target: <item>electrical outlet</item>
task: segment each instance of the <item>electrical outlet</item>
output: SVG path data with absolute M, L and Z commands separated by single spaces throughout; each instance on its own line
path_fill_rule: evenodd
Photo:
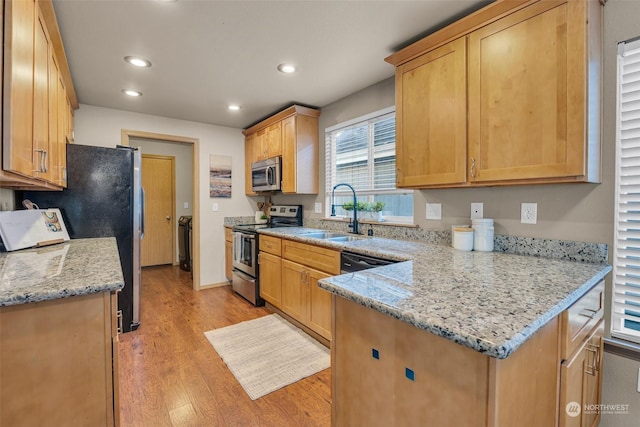
M 441 204 L 439 203 L 427 203 L 426 206 L 426 219 L 433 220 L 440 220 L 442 219 L 441 208 Z
M 470 218 L 473 219 L 479 219 L 483 218 L 483 203 L 471 203 L 471 213 Z
M 537 203 L 521 203 L 521 223 L 526 224 L 537 224 Z
M 322 203 L 320 202 L 316 202 L 314 206 L 314 213 L 322 213 Z
M 184 202 L 183 204 L 183 208 L 186 209 L 190 208 L 189 207 L 189 202 Z
M 638 370 L 638 377 L 637 390 L 640 394 L 640 367 Z

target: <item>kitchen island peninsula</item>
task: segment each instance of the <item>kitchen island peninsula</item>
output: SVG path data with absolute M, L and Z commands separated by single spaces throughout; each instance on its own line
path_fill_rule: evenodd
M 447 246 L 362 237 L 343 242 L 304 237 L 314 230 L 302 228 L 261 230 L 264 234 L 331 248 L 406 261 L 373 269 L 323 278 L 318 281 L 318 287 L 333 294 L 332 340 L 333 398 L 334 425 L 532 426 L 569 425 L 583 417 L 591 417 L 583 425 L 597 423 L 598 413 L 571 417 L 564 408 L 572 402 L 599 403 L 602 355 L 604 277 L 612 270 L 609 265 L 489 252 L 461 252 Z

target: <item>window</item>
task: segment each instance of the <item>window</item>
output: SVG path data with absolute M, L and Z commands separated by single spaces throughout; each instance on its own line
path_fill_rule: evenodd
M 382 208 L 381 214 L 386 221 L 408 223 L 413 223 L 413 190 L 396 190 L 395 141 L 395 108 L 389 108 L 325 129 L 326 164 L 326 204 L 329 216 L 332 205 L 331 194 L 334 186 L 339 183 L 347 183 L 357 191 L 357 201 L 371 208 L 376 204 Z M 353 212 L 347 207 L 353 200 L 353 193 L 346 187 L 338 187 L 335 191 L 334 207 L 337 216 L 351 216 Z M 378 215 L 370 211 L 366 214 L 372 219 Z
M 619 44 L 618 55 L 618 86 L 617 109 L 616 154 L 616 197 L 614 257 L 612 324 L 612 336 L 640 343 L 640 40 Z

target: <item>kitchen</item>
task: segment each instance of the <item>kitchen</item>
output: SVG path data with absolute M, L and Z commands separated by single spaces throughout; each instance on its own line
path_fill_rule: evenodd
M 549 239 L 584 241 L 613 244 L 613 206 L 615 103 L 615 43 L 639 35 L 633 17 L 638 15 L 637 2 L 610 0 L 605 7 L 604 62 L 604 109 L 603 172 L 602 184 L 555 185 L 439 190 L 421 190 L 414 193 L 414 217 L 417 224 L 426 229 L 446 229 L 449 225 L 469 220 L 469 203 L 480 201 L 484 203 L 485 215 L 496 220 L 496 234 Z M 141 114 L 83 104 L 75 113 L 76 140 L 88 144 L 113 146 L 120 141 L 121 129 L 142 129 L 160 134 L 196 137 L 200 139 L 198 163 L 200 190 L 208 188 L 208 154 L 222 151 L 219 141 L 224 141 L 224 152 L 233 158 L 233 171 L 244 171 L 244 139 L 241 133 L 236 129 Z M 246 198 L 243 193 L 244 180 L 241 174 L 233 174 L 234 195 L 220 204 L 220 212 L 211 212 L 211 199 L 203 192 L 195 201 L 199 207 L 200 254 L 220 254 L 220 246 L 223 239 L 223 218 L 227 216 L 253 216 L 258 198 Z M 394 78 L 388 78 L 380 82 L 322 107 L 322 113 L 319 118 L 320 140 L 320 152 L 323 152 L 323 130 L 348 119 L 360 116 L 394 105 Z M 637 362 L 605 352 L 605 365 L 603 403 L 637 403 L 634 384 L 637 373 Z M 326 204 L 323 189 L 324 177 L 322 155 L 319 170 L 320 193 L 316 196 L 279 196 L 272 198 L 279 203 L 301 203 L 304 207 L 306 216 L 319 220 L 324 215 L 314 213 L 314 203 Z M 199 272 L 194 278 L 194 285 L 201 287 L 224 282 L 224 262 L 221 256 L 214 262 L 200 262 Z M 538 224 L 534 226 L 520 225 L 520 202 L 538 202 Z M 442 203 L 444 220 L 440 222 L 424 220 L 426 202 Z M 623 425 L 624 421 L 612 415 L 603 417 L 602 425 Z M 2 190 L 2 201 L 13 199 L 9 190 Z M 632 412 L 629 419 L 638 419 L 638 412 Z M 631 404 L 631 411 L 638 411 L 638 405 Z

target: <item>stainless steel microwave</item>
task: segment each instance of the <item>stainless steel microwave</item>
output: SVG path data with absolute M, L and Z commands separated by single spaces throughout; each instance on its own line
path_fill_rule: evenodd
M 257 162 L 251 164 L 252 173 L 251 171 L 252 189 L 254 192 L 269 191 L 277 191 L 281 190 L 281 157 L 274 157 Z

